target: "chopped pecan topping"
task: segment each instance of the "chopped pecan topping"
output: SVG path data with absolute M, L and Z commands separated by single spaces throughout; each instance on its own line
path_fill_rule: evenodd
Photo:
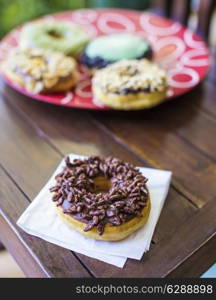
M 146 205 L 148 197 L 148 191 L 146 187 L 146 183 L 147 179 L 143 176 L 139 170 L 130 164 L 113 157 L 101 158 L 97 156 L 92 156 L 86 159 L 70 161 L 69 156 L 65 160 L 65 168 L 55 178 L 57 184 L 49 189 L 54 194 L 52 199 L 57 205 L 62 207 L 64 213 L 70 214 L 75 218 L 86 224 L 84 231 L 90 231 L 95 225 L 99 234 L 103 234 L 105 225 L 108 223 L 114 226 L 118 226 L 136 216 L 140 216 L 143 209 Z M 105 193 L 101 192 L 97 193 L 94 181 L 98 176 L 103 176 L 112 183 L 110 187 Z
M 154 63 L 145 59 L 141 60 L 122 60 L 118 62 L 112 64 L 103 69 L 96 72 L 93 78 L 93 85 L 99 88 L 106 93 L 124 94 L 144 92 L 151 92 L 164 91 L 167 86 L 166 72 Z
M 16 73 L 19 77 L 23 87 L 24 87 L 30 92 L 35 94 L 44 91 L 53 87 L 61 80 L 68 78 L 74 72 L 76 67 L 76 63 L 74 59 L 70 57 L 64 55 L 60 53 L 54 52 L 50 50 L 40 49 L 33 49 L 29 48 L 25 49 L 16 48 L 10 52 L 5 62 L 4 67 Z

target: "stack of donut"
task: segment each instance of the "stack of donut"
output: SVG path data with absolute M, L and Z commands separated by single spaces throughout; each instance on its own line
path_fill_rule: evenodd
M 66 91 L 75 86 L 79 79 L 79 75 L 77 62 L 77 58 L 89 39 L 88 35 L 82 27 L 68 22 L 51 21 L 47 22 L 32 22 L 22 28 L 20 40 L 20 45 L 10 53 L 7 60 L 3 65 L 3 71 L 9 79 L 10 79 L 16 84 L 32 93 L 53 93 Z

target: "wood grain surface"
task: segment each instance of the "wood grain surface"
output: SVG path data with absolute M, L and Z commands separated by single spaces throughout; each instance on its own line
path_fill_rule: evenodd
M 8 87 L 3 85 L 2 91 L 0 115 L 2 127 L 0 138 L 3 143 L 0 159 L 2 167 L 1 174 L 2 193 L 1 198 L 1 209 L 6 222 L 3 228 L 9 227 L 7 235 L 1 233 L 0 238 L 18 262 L 27 276 L 72 277 L 153 277 L 180 276 L 179 270 L 185 270 L 182 274 L 186 277 L 185 269 L 191 270 L 190 263 L 214 235 L 216 226 L 214 217 L 215 212 L 214 177 L 215 168 L 214 159 L 214 141 L 211 137 L 214 133 L 214 117 L 208 113 L 206 109 L 202 109 L 195 100 L 191 101 L 191 94 L 186 95 L 184 99 L 177 99 L 172 103 L 168 103 L 155 109 L 144 112 L 134 113 L 95 113 L 52 106 L 29 99 L 17 93 Z M 104 155 L 114 155 L 137 165 L 164 168 L 173 171 L 174 177 L 166 202 L 154 234 L 151 250 L 145 255 L 141 261 L 128 260 L 125 267 L 121 269 L 82 255 L 58 247 L 19 231 L 15 224 L 17 219 L 48 179 L 64 155 L 71 152 L 86 155 L 95 154 Z M 22 251 L 13 251 L 14 245 L 20 245 Z M 28 253 L 30 263 L 22 257 Z M 200 87 L 192 92 L 194 98 Z M 194 274 L 200 273 L 201 267 Z M 190 271 L 187 276 L 192 276 Z M 203 128 L 207 128 L 207 134 Z M 16 201 L 14 206 L 14 197 Z

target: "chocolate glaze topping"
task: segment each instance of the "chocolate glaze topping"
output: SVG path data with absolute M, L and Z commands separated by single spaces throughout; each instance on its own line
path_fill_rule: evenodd
M 140 171 L 130 164 L 113 157 L 101 158 L 97 156 L 92 156 L 84 160 L 76 159 L 71 163 L 68 156 L 65 160 L 66 165 L 61 173 L 56 176 L 56 185 L 49 189 L 54 193 L 52 200 L 56 203 L 57 206 L 61 206 L 64 213 L 66 213 L 86 224 L 84 231 L 90 231 L 95 225 L 99 234 L 103 234 L 106 223 L 116 226 L 120 225 L 136 216 L 141 216 L 141 212 L 147 203 L 148 195 L 148 191 L 146 185 L 147 180 L 140 172 Z M 99 176 L 104 176 L 111 184 L 109 190 L 103 193 L 101 192 L 97 193 L 94 179 Z

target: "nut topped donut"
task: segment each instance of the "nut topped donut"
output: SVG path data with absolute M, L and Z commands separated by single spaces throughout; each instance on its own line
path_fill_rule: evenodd
M 66 56 L 58 52 L 48 50 L 40 49 L 30 49 L 32 48 L 24 49 L 16 48 L 10 52 L 6 60 L 2 65 L 1 68 L 4 74 L 11 80 L 20 87 L 24 88 L 31 93 L 35 94 L 42 93 L 53 93 L 65 91 L 73 87 L 77 82 L 79 78 L 79 73 L 77 69 L 77 64 L 75 60 L 71 57 Z
M 142 226 L 147 222 L 150 210 L 150 202 L 149 193 L 146 184 L 147 179 L 142 175 L 140 171 L 130 164 L 113 157 L 101 158 L 97 156 L 92 156 L 84 160 L 76 159 L 71 163 L 69 157 L 65 159 L 66 164 L 63 170 L 55 178 L 57 183 L 49 189 L 54 194 L 52 200 L 56 203 L 57 211 L 64 221 L 85 236 L 93 239 L 112 241 L 122 240 Z
M 146 59 L 140 60 L 122 60 L 112 64 L 100 70 L 96 71 L 92 81 L 93 86 L 92 86 L 94 95 L 96 99 L 109 106 L 118 109 L 128 110 L 131 109 L 139 109 L 151 107 L 163 101 L 165 98 L 167 87 L 167 80 L 165 71 L 158 66 L 157 64 Z

